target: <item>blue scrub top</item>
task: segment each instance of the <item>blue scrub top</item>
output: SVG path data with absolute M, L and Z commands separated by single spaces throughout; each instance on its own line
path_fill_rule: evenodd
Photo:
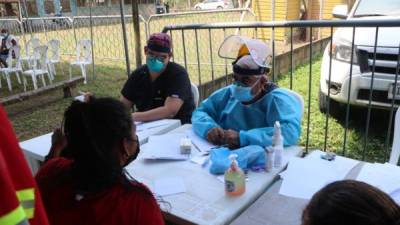
M 258 145 L 263 147 L 272 145 L 272 138 L 274 130 L 274 125 L 275 121 L 280 121 L 282 134 L 284 138 L 284 146 L 296 145 L 301 133 L 301 126 L 302 110 L 300 102 L 285 89 L 277 88 L 269 92 L 260 99 L 254 103 L 249 105 L 244 105 L 232 96 L 230 86 L 218 90 L 201 103 L 201 105 L 192 113 L 192 123 L 194 131 L 204 139 L 211 128 L 218 127 L 225 129 L 231 129 L 240 132 L 240 147 L 251 145 Z

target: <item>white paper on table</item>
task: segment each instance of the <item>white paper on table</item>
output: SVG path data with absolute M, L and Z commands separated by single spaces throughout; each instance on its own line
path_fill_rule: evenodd
M 192 142 L 195 147 L 196 148 L 197 148 L 202 152 L 208 152 L 212 149 L 211 148 L 216 147 L 216 145 L 214 145 L 196 134 L 193 130 L 194 129 L 188 129 L 186 132 L 187 137 L 191 139 Z
M 390 195 L 391 198 L 399 205 L 400 205 L 400 189 L 396 189 L 398 190 L 393 191 Z
M 294 158 L 290 161 L 287 169 L 283 176 L 283 181 L 279 193 L 286 196 L 305 199 L 310 199 L 315 193 L 328 184 L 336 181 L 344 179 L 348 172 L 359 163 L 358 161 L 344 157 L 336 156 L 335 160 L 331 161 L 324 160 L 320 158 L 323 152 L 319 151 L 315 151 L 305 158 Z
M 208 161 L 210 156 L 208 155 L 199 155 L 201 154 L 193 156 L 190 159 L 191 162 L 198 164 L 202 166 L 205 165 L 206 162 Z
M 166 119 L 161 119 L 163 120 L 158 120 L 149 122 L 139 123 L 136 128 L 137 132 L 143 131 L 154 128 L 167 125 L 171 123 L 171 121 Z
M 186 192 L 186 188 L 183 179 L 179 177 L 163 177 L 165 178 L 160 178 L 155 180 L 153 185 L 154 189 L 153 192 L 157 195 L 161 196 L 165 196 L 177 194 Z
M 285 179 L 287 172 L 287 170 L 285 170 L 280 173 L 279 174 L 281 179 Z
M 217 179 L 223 183 L 225 183 L 225 179 L 224 175 L 219 175 L 215 177 L 217 178 Z
M 143 152 L 143 159 L 157 159 L 178 160 L 187 160 L 190 156 L 187 154 L 180 154 L 180 140 L 185 137 L 185 133 L 169 133 L 162 135 L 150 136 L 148 142 L 144 151 Z
M 386 163 L 385 164 L 377 163 L 365 163 L 362 168 L 356 179 L 356 180 L 364 182 L 376 187 L 389 195 L 393 192 L 397 191 L 400 187 L 400 168 L 394 165 Z

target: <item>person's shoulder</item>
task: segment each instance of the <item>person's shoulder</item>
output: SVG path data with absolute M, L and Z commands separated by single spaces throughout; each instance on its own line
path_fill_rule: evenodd
M 230 97 L 231 95 L 231 85 L 228 85 L 228 86 L 221 88 L 213 92 L 210 96 L 210 98 L 221 98 Z
M 288 89 L 279 87 L 277 87 L 275 88 L 269 92 L 275 96 L 292 96 Z
M 153 196 L 152 193 L 148 187 L 142 183 L 137 181 L 129 181 L 129 183 L 132 188 L 133 191 L 134 189 L 134 192 L 139 192 L 143 193 L 147 195 Z
M 120 186 L 124 189 L 123 194 L 123 199 L 133 204 L 136 202 L 144 202 L 155 201 L 155 199 L 152 193 L 149 189 L 148 187 L 141 183 L 136 181 L 129 181 L 129 184 Z
M 146 74 L 148 74 L 148 70 L 146 65 L 143 65 L 132 71 L 128 79 L 128 81 L 129 85 L 141 83 L 146 81 L 147 79 L 145 78 L 147 78 Z
M 45 163 L 44 164 L 41 168 L 41 170 L 45 170 L 47 169 L 56 171 L 59 170 L 63 170 L 67 167 L 68 167 L 72 164 L 72 160 L 67 159 L 62 157 L 56 157 L 49 160 Z
M 188 76 L 187 70 L 181 65 L 177 63 L 173 62 L 169 62 L 168 65 L 169 68 L 168 68 L 171 73 L 182 75 Z
M 69 169 L 72 163 L 72 161 L 68 159 L 61 157 L 57 157 L 55 158 L 48 160 L 50 161 L 45 162 L 43 166 L 41 167 L 36 176 L 36 179 L 39 181 L 43 179 L 50 179 L 56 178 L 62 173 Z
M 149 189 L 143 184 L 136 181 L 130 181 L 130 188 L 124 188 L 123 196 L 118 196 L 120 200 L 118 202 L 124 209 L 128 209 L 130 210 L 134 209 L 136 212 L 132 214 L 133 218 L 131 219 L 134 220 L 133 224 L 164 224 L 163 221 L 161 211 L 159 206 L 155 198 Z
M 143 74 L 147 73 L 147 65 L 141 65 L 141 66 L 137 68 L 131 72 L 130 77 L 139 76 Z
M 290 92 L 292 91 L 290 90 L 285 88 L 277 87 L 270 92 L 269 96 L 274 99 L 276 100 L 288 102 L 294 101 L 292 102 L 298 102 L 294 94 Z

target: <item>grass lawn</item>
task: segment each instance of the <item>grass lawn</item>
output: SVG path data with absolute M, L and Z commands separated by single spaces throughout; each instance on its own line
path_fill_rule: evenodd
M 350 114 L 349 127 L 347 131 L 347 139 L 344 153 L 353 158 L 362 159 L 364 152 L 364 145 L 366 146 L 365 151 L 365 160 L 372 161 L 382 161 L 385 154 L 385 144 L 390 113 L 384 110 L 372 110 L 370 124 L 369 135 L 365 140 L 365 132 L 367 116 L 367 108 L 350 107 Z M 326 115 L 320 112 L 318 106 L 318 98 L 321 58 L 319 57 L 312 63 L 311 90 L 310 123 L 309 147 L 312 149 L 324 149 L 325 137 L 325 127 Z M 337 115 L 328 117 L 327 149 L 339 153 L 343 153 L 345 128 L 345 121 L 346 107 L 342 107 Z M 293 73 L 293 90 L 301 94 L 305 101 L 305 109 L 302 124 L 302 135 L 300 141 L 301 146 L 306 146 L 308 105 L 309 91 L 309 64 L 298 67 Z M 278 81 L 279 86 L 289 88 L 290 86 L 290 74 L 285 74 Z
M 24 140 L 49 132 L 60 125 L 64 110 L 70 103 L 72 98 L 62 99 L 62 91 L 58 90 L 51 93 L 30 99 L 24 102 L 11 105 L 6 107 L 19 139 Z M 89 75 L 90 80 L 87 85 L 79 84 L 77 89 L 83 91 L 89 91 L 93 93 L 97 96 L 110 96 L 119 98 L 121 89 L 127 78 L 124 65 L 123 63 L 114 62 L 106 64 L 96 65 L 96 79 Z M 323 149 L 325 137 L 325 121 L 326 115 L 319 112 L 318 105 L 319 72 L 320 68 L 321 58 L 319 57 L 313 62 L 312 66 L 313 70 L 312 74 L 310 127 L 309 144 L 309 149 Z M 367 140 L 366 156 L 366 160 L 375 161 L 375 160 L 382 161 L 384 155 L 385 141 L 388 124 L 389 113 L 385 111 L 380 110 L 372 112 L 371 121 L 370 133 Z M 364 141 L 365 119 L 367 114 L 365 109 L 351 108 L 349 128 L 347 132 L 346 154 L 354 158 L 362 158 L 363 153 Z M 306 146 L 307 123 L 309 68 L 307 64 L 296 69 L 293 74 L 293 89 L 302 95 L 305 101 L 305 110 L 303 119 L 301 139 L 299 145 Z M 327 149 L 342 153 L 345 122 L 344 117 L 339 115 L 335 117 L 329 117 L 327 144 Z M 289 88 L 290 78 L 290 74 L 282 75 L 278 82 L 279 86 Z M 191 79 L 194 83 L 198 83 L 198 77 L 197 73 L 190 73 Z M 210 69 L 208 70 L 202 70 L 202 76 L 210 78 Z M 225 74 L 219 69 L 215 69 L 215 75 L 220 74 Z M 66 73 L 63 75 L 58 75 L 57 79 L 66 79 Z M 66 64 L 61 69 L 67 73 Z M 75 75 L 79 73 L 78 70 L 73 70 Z M 189 72 L 195 69 L 189 67 Z M 88 74 L 91 74 L 90 69 Z

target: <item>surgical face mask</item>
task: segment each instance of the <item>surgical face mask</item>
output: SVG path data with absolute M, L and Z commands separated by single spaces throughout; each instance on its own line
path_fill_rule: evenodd
M 231 90 L 233 97 L 237 99 L 238 101 L 242 102 L 246 102 L 252 100 L 254 96 L 252 95 L 251 91 L 252 87 L 249 87 L 241 86 L 237 84 L 233 84 L 232 86 L 231 84 Z
M 7 36 L 7 33 L 1 33 L 1 35 L 0 36 L 5 37 Z
M 146 62 L 146 63 L 150 72 L 153 72 L 158 73 L 162 71 L 164 67 L 164 63 L 158 59 L 154 57 L 148 56 L 147 55 Z
M 135 153 L 130 156 L 129 157 L 123 166 L 124 167 L 128 165 L 137 158 L 138 155 L 140 151 L 140 145 L 138 141 L 137 143 L 137 147 Z

